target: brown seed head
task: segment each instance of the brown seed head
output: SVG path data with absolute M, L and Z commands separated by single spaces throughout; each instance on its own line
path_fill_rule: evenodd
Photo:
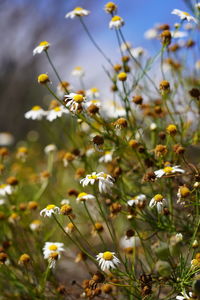
M 142 96 L 138 95 L 137 95 L 132 98 L 132 102 L 133 102 L 138 105 L 142 104 L 143 100 Z
M 172 39 L 171 32 L 168 30 L 164 30 L 160 35 L 161 41 L 163 45 L 169 45 L 171 42 L 171 37 Z
M 72 207 L 70 205 L 66 204 L 62 206 L 60 210 L 60 213 L 64 215 L 70 215 L 72 212 Z

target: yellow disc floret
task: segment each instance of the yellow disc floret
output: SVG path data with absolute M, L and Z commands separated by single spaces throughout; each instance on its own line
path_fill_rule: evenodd
M 172 173 L 173 169 L 172 167 L 168 166 L 163 169 L 166 174 L 168 174 Z
M 55 251 L 59 248 L 55 245 L 51 245 L 47 248 L 52 251 Z
M 118 79 L 121 81 L 126 81 L 127 77 L 127 74 L 124 72 L 122 72 L 118 74 Z
M 119 16 L 114 16 L 111 21 L 113 22 L 120 21 L 123 19 Z
M 162 202 L 163 198 L 164 197 L 160 194 L 156 194 L 154 197 L 154 200 L 157 202 Z
M 103 259 L 106 260 L 112 260 L 113 258 L 113 254 L 111 252 L 107 251 L 103 253 Z
M 84 101 L 84 99 L 83 95 L 79 94 L 77 94 L 73 96 L 73 100 L 78 103 L 80 103 Z
M 46 210 L 50 210 L 55 208 L 55 205 L 53 204 L 51 204 L 47 206 L 46 209 Z
M 46 74 L 40 74 L 38 77 L 38 83 L 43 84 L 47 84 L 45 83 L 49 82 L 49 76 Z

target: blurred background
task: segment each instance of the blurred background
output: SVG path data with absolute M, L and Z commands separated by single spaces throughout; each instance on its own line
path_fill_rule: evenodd
M 119 56 L 119 52 L 115 35 L 113 31 L 108 29 L 108 24 L 111 17 L 104 12 L 103 8 L 107 1 L 83 0 L 0 0 L 0 39 L 1 43 L 0 52 L 0 93 L 1 97 L 0 108 L 0 132 L 9 132 L 13 134 L 16 141 L 24 138 L 29 130 L 36 128 L 38 122 L 33 122 L 24 118 L 24 113 L 34 105 L 42 105 L 47 91 L 37 83 L 37 78 L 38 74 L 47 72 L 53 82 L 53 88 L 58 83 L 44 54 L 33 56 L 32 51 L 41 41 L 46 40 L 51 44 L 49 51 L 51 57 L 63 80 L 69 81 L 74 86 L 78 89 L 76 78 L 71 77 L 71 72 L 74 67 L 79 66 L 83 67 L 86 73 L 85 79 L 87 83 L 87 89 L 95 86 L 99 88 L 103 87 L 105 91 L 109 89 L 109 84 L 102 68 L 103 65 L 107 67 L 106 63 L 91 43 L 78 20 L 65 19 L 65 14 L 77 6 L 84 7 L 92 12 L 85 20 L 95 39 L 104 50 L 109 57 L 114 57 L 116 63 Z M 166 23 L 173 24 L 179 21 L 176 16 L 170 14 L 173 8 L 188 10 L 187 5 L 187 1 L 179 0 L 119 0 L 114 2 L 118 5 L 118 14 L 124 18 L 126 24 L 123 29 L 126 39 L 132 43 L 133 47 L 141 46 L 148 49 L 149 52 L 154 51 L 156 47 L 160 46 L 159 41 L 155 44 L 144 38 L 144 32 L 158 23 Z

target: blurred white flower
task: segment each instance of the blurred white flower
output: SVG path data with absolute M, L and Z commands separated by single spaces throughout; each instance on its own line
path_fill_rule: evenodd
M 60 212 L 60 208 L 54 205 L 55 204 L 49 204 L 51 205 L 47 205 L 46 208 L 45 207 L 42 211 L 41 209 L 40 215 L 45 217 L 48 216 L 46 217 L 51 217 L 53 213 L 54 214 L 59 214 Z
M 84 76 L 85 73 L 83 68 L 79 66 L 78 66 L 73 69 L 71 74 L 76 77 L 80 77 Z
M 141 204 L 143 204 L 146 200 L 146 198 L 147 200 L 146 195 L 142 194 L 140 194 L 127 201 L 127 204 L 130 206 Z
M 106 151 L 104 154 L 99 160 L 100 163 L 104 162 L 107 163 L 111 161 L 112 161 L 112 157 L 113 153 L 112 151 Z
M 152 28 L 148 29 L 144 34 L 144 37 L 147 39 L 156 39 L 159 35 L 158 31 L 154 28 Z
M 91 200 L 95 200 L 95 198 L 92 194 L 84 193 L 86 192 L 82 192 L 80 193 L 79 193 L 76 199 L 77 202 L 79 202 Z
M 33 106 L 31 110 L 25 113 L 25 118 L 28 119 L 37 120 L 41 120 L 46 114 L 46 112 L 39 106 Z
M 57 148 L 55 144 L 51 144 L 47 145 L 44 149 L 45 154 L 50 154 L 48 153 L 54 152 L 58 149 Z
M 124 24 L 124 20 L 119 16 L 113 16 L 110 22 L 109 23 L 109 28 L 112 29 L 114 28 L 117 29 L 121 28 Z
M 91 88 L 87 90 L 86 91 L 86 96 L 91 99 L 95 99 L 99 98 L 100 95 L 99 90 L 98 88 L 94 87 L 92 88 Z
M 50 45 L 47 41 L 44 41 L 40 42 L 40 43 L 33 51 L 33 55 L 39 54 L 42 53 L 42 52 L 47 50 L 50 46 Z
M 2 196 L 11 195 L 13 191 L 13 189 L 11 185 L 7 184 L 0 184 L 0 196 Z
M 198 20 L 192 16 L 187 12 L 181 11 L 183 10 L 175 9 L 170 13 L 177 15 L 178 16 L 179 16 L 181 20 L 187 20 L 188 22 L 192 21 L 196 23 L 198 23 Z
M 66 18 L 70 18 L 72 19 L 76 17 L 81 17 L 89 15 L 90 11 L 87 10 L 82 8 L 83 7 L 77 7 L 75 8 L 71 11 L 66 14 L 65 17 Z
M 14 140 L 14 138 L 12 134 L 8 132 L 0 132 L 0 146 L 9 146 L 13 144 Z
M 69 111 L 63 107 L 61 106 L 56 106 L 56 107 L 46 112 L 46 119 L 51 122 L 58 118 L 62 117 L 63 114 L 67 114 Z

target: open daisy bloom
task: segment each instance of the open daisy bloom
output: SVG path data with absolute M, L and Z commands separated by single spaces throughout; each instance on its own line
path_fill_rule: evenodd
M 149 205 L 152 209 L 155 205 L 159 214 L 160 213 L 163 211 L 164 206 L 166 203 L 166 199 L 160 194 L 156 194 L 151 200 L 149 204 Z
M 67 114 L 68 112 L 68 110 L 61 106 L 56 106 L 56 107 L 46 112 L 46 119 L 51 122 L 58 118 L 62 117 L 63 114 Z
M 98 186 L 99 188 L 100 193 L 109 193 L 114 183 L 114 178 L 111 176 L 103 172 L 101 172 L 97 174 L 99 182 Z
M 40 43 L 33 51 L 33 55 L 39 54 L 42 53 L 42 52 L 47 50 L 50 46 L 49 42 L 45 41 L 44 41 L 40 42 Z
M 39 106 L 33 106 L 31 110 L 25 113 L 25 118 L 28 119 L 37 120 L 41 120 L 46 114 L 46 112 Z
M 82 67 L 78 66 L 73 69 L 71 74 L 76 77 L 81 77 L 85 75 L 84 69 Z
M 107 271 L 106 270 L 117 268 L 115 267 L 120 263 L 119 259 L 115 256 L 115 252 L 105 251 L 107 252 L 101 253 L 100 253 L 96 256 L 98 261 L 99 261 L 99 265 L 103 271 Z
M 46 217 L 51 217 L 52 214 L 59 214 L 60 212 L 60 208 L 54 205 L 55 204 L 49 204 L 51 205 L 47 205 L 46 208 L 43 209 L 40 213 L 40 215 L 45 217 L 48 216 Z
M 6 184 L 0 184 L 0 196 L 4 196 L 12 194 L 12 187 L 10 185 Z
M 187 20 L 188 22 L 192 21 L 196 23 L 198 23 L 198 21 L 195 17 L 191 16 L 188 12 L 184 12 L 184 11 L 178 9 L 174 9 L 171 13 L 176 15 L 179 16 L 181 20 Z
M 155 174 L 157 178 L 159 178 L 165 175 L 174 175 L 176 173 L 185 173 L 185 171 L 178 166 L 167 166 L 162 169 L 157 170 L 153 173 Z
M 88 194 L 84 192 L 82 192 L 78 194 L 77 199 L 76 197 L 77 202 L 81 202 L 91 200 L 95 200 L 95 198 L 92 194 Z
M 192 292 L 189 292 L 188 296 L 185 292 L 183 293 L 181 294 L 183 295 L 176 296 L 176 300 L 190 300 L 194 299 L 193 296 Z
M 116 16 L 112 17 L 112 18 L 109 24 L 109 28 L 112 29 L 114 28 L 117 29 L 121 28 L 124 24 L 124 20 L 119 16 Z
M 77 7 L 75 8 L 71 11 L 65 15 L 65 18 L 70 18 L 72 19 L 76 17 L 81 17 L 89 15 L 90 11 L 87 10 L 82 8 L 83 7 Z
M 48 259 L 49 264 L 49 268 L 55 268 L 56 261 L 59 259 L 60 259 L 60 253 L 64 251 L 64 247 L 63 249 L 64 244 L 62 243 L 58 243 L 46 242 L 44 248 L 43 246 L 43 251 L 44 259 Z
M 85 100 L 85 98 L 82 94 L 70 93 L 69 95 L 65 95 L 65 99 L 66 107 L 69 107 L 70 111 L 74 113 L 79 112 L 77 111 L 82 110 L 82 104 Z
M 146 195 L 142 194 L 140 194 L 136 196 L 129 200 L 127 201 L 129 202 L 127 202 L 129 206 L 138 205 L 143 205 L 146 201 Z

